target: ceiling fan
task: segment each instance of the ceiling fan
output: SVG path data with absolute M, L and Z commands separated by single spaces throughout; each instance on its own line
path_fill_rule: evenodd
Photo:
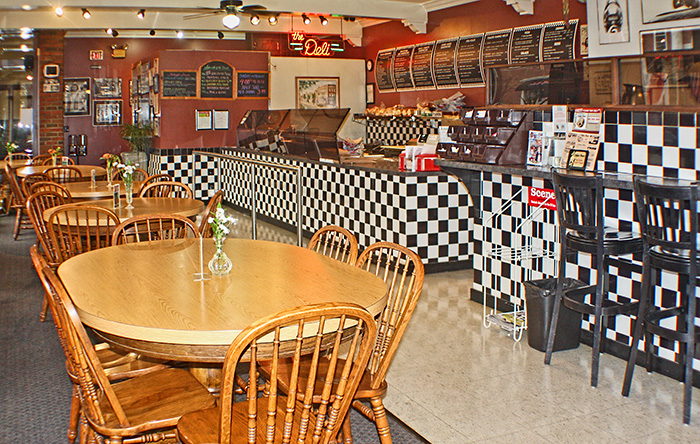
M 251 14 L 251 20 L 256 20 L 259 22 L 259 14 L 269 14 L 266 7 L 261 5 L 253 5 L 243 6 L 242 0 L 221 0 L 218 9 L 211 8 L 207 8 L 202 12 L 184 16 L 183 19 L 187 20 L 201 18 L 213 15 L 225 14 L 222 20 L 223 25 L 231 30 L 240 24 L 240 19 L 239 14 Z M 269 16 L 274 18 L 276 23 L 277 13 Z

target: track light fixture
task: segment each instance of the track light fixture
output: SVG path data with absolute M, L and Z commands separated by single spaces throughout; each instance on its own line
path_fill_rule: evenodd
M 82 17 L 85 19 L 89 19 L 91 17 L 91 13 L 87 9 L 83 8 L 81 9 L 82 13 Z
M 108 28 L 104 31 L 109 35 L 113 35 L 114 31 L 112 28 Z
M 227 14 L 222 18 L 222 22 L 225 27 L 229 29 L 233 29 L 240 25 L 240 18 L 236 13 L 235 8 L 231 8 L 227 7 Z
M 62 17 L 64 15 L 64 11 L 62 7 L 59 6 L 54 9 L 55 13 L 58 17 Z
M 182 30 L 178 30 L 176 34 L 177 38 L 180 39 L 184 38 L 184 32 Z
M 113 30 L 112 32 L 112 36 L 116 38 L 116 36 L 117 38 L 119 34 L 117 30 Z
M 305 14 L 302 14 L 302 20 L 305 25 L 309 25 L 311 22 L 310 18 Z
M 153 36 L 157 33 L 156 32 L 154 29 L 151 29 L 149 32 L 150 35 Z
M 268 17 L 268 21 L 270 25 L 274 26 L 275 25 L 278 23 L 278 16 L 276 15 L 272 15 Z
M 219 39 L 223 39 L 224 37 L 224 33 L 222 31 L 218 31 L 217 34 L 217 35 Z
M 328 19 L 326 17 L 322 16 L 321 15 L 319 19 L 322 26 L 326 26 L 328 23 Z
M 253 14 L 250 18 L 250 23 L 255 26 L 257 26 L 260 22 L 260 18 L 257 14 Z
M 144 19 L 145 15 L 145 9 L 140 9 L 137 13 L 137 17 L 140 19 Z

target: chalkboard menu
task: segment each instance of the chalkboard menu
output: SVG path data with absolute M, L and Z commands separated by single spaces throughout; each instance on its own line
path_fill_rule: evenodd
M 414 86 L 417 88 L 434 88 L 435 86 L 432 73 L 432 60 L 435 47 L 435 42 L 416 45 L 413 50 L 411 69 Z
M 509 47 L 512 29 L 507 30 L 492 32 L 485 35 L 482 52 L 482 66 L 487 67 L 495 65 L 505 65 L 509 63 Z
M 163 97 L 197 97 L 197 92 L 196 88 L 197 82 L 197 75 L 196 71 L 163 71 L 162 84 L 162 93 Z
M 542 32 L 543 26 L 533 26 L 514 29 L 510 49 L 510 58 L 511 64 L 515 64 L 536 62 L 540 62 L 540 39 Z
M 480 55 L 484 34 L 478 34 L 459 38 L 457 46 L 456 61 L 457 72 L 460 85 L 480 85 L 484 83 L 480 62 Z
M 237 74 L 237 98 L 269 98 L 269 72 L 239 72 Z
M 229 99 L 234 98 L 233 79 L 234 70 L 232 66 L 222 61 L 212 61 L 203 65 L 200 69 L 200 98 L 213 98 L 218 99 L 227 98 Z
M 393 49 L 390 50 L 378 52 L 375 64 L 375 78 L 378 90 L 381 91 L 391 90 L 395 89 L 392 71 L 392 65 L 394 53 Z
M 395 85 L 397 90 L 406 89 L 412 89 L 414 86 L 411 75 L 411 60 L 414 47 L 410 45 L 409 47 L 397 48 L 394 56 L 393 65 L 393 72 Z
M 436 42 L 433 58 L 432 66 L 435 83 L 438 88 L 458 87 L 457 75 L 455 65 L 455 56 L 457 45 L 457 39 L 451 39 Z
M 574 53 L 574 43 L 578 24 L 578 20 L 571 20 L 568 27 L 563 22 L 551 23 L 545 25 L 543 33 L 541 49 L 541 61 L 554 61 L 571 59 L 575 58 Z

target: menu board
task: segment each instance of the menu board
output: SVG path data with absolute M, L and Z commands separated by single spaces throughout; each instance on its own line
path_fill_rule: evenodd
M 433 79 L 432 66 L 432 60 L 435 47 L 435 41 L 416 45 L 413 50 L 411 69 L 412 77 L 415 88 L 434 88 L 435 84 Z
M 411 59 L 414 46 L 410 46 L 408 47 L 396 48 L 393 61 L 393 73 L 395 86 L 397 90 L 406 89 L 412 89 L 414 86 L 411 74 Z
M 481 47 L 483 42 L 483 34 L 478 34 L 459 38 L 457 46 L 456 59 L 456 65 L 457 73 L 460 85 L 464 86 L 473 85 L 480 85 L 484 83 L 481 67 L 480 60 Z
M 162 84 L 162 93 L 163 97 L 197 97 L 197 92 L 196 88 L 197 80 L 197 71 L 163 71 Z
M 432 67 L 435 83 L 438 88 L 449 88 L 458 86 L 457 74 L 455 66 L 455 57 L 458 39 L 451 39 L 436 42 L 432 63 Z
M 394 53 L 394 49 L 383 51 L 378 52 L 375 64 L 375 80 L 379 91 L 391 90 L 395 89 L 392 70 L 392 65 Z
M 543 25 L 526 27 L 513 29 L 513 35 L 510 47 L 510 60 L 511 64 L 531 63 L 540 61 L 540 41 Z
M 203 65 L 200 69 L 200 98 L 214 98 L 219 99 L 226 98 L 230 99 L 234 98 L 233 80 L 234 70 L 232 66 L 222 61 L 212 61 Z
M 237 98 L 269 98 L 269 72 L 239 72 L 237 74 Z
M 482 51 L 482 65 L 484 68 L 496 65 L 505 65 L 509 63 L 509 46 L 512 33 L 512 29 L 506 30 L 487 33 L 485 36 Z
M 568 27 L 562 22 L 551 23 L 545 25 L 542 38 L 541 51 L 541 61 L 554 61 L 571 59 L 575 58 L 574 52 L 576 32 L 578 25 L 578 20 L 571 20 Z

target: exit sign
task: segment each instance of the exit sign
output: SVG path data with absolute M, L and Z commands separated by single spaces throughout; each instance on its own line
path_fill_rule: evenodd
M 90 61 L 96 61 L 103 60 L 103 50 L 90 50 L 89 57 Z

